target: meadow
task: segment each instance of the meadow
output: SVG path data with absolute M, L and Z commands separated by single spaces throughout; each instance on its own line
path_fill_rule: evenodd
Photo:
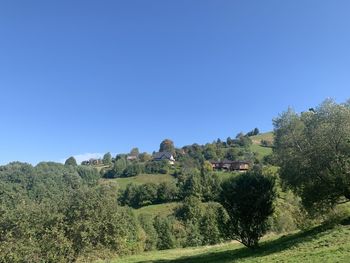
M 338 225 L 331 225 L 318 226 L 307 231 L 300 231 L 286 235 L 268 236 L 263 239 L 258 249 L 252 250 L 245 247 L 237 242 L 234 242 L 218 245 L 192 248 L 174 249 L 160 251 L 148 252 L 137 255 L 116 258 L 106 261 L 98 261 L 96 262 L 123 263 L 210 263 L 221 262 L 225 263 L 238 262 L 293 262 L 297 263 L 302 262 L 349 262 L 350 254 L 350 221 L 347 220 Z

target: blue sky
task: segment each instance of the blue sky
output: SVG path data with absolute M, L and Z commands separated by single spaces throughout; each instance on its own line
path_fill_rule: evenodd
M 171 138 L 177 146 L 195 143 L 206 143 L 218 138 L 234 137 L 240 131 L 246 132 L 256 127 L 263 131 L 272 130 L 271 120 L 290 105 L 300 112 L 318 104 L 328 96 L 342 102 L 349 98 L 350 73 L 350 1 L 245 1 L 184 1 L 155 1 L 151 0 L 129 1 L 24 1 L 0 1 L 0 164 L 16 160 L 34 163 L 44 160 L 59 161 L 72 155 L 84 155 L 88 153 L 127 152 L 136 145 L 142 152 L 157 150 L 162 139 Z

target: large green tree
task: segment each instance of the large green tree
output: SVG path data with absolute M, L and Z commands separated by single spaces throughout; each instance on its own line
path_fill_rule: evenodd
M 308 111 L 298 114 L 291 109 L 289 109 L 274 120 L 274 130 L 275 136 L 274 147 L 274 151 L 280 170 L 280 174 L 283 184 L 289 187 L 300 196 L 305 207 L 312 212 L 321 212 L 325 209 L 329 209 L 339 203 L 350 201 L 350 104 L 338 104 L 332 100 L 326 100 L 316 108 L 312 108 Z
M 230 221 L 227 228 L 227 233 L 229 237 L 237 240 L 246 246 L 252 248 L 257 247 L 259 239 L 265 234 L 268 228 L 268 218 L 274 211 L 273 203 L 276 195 L 275 190 L 275 179 L 271 176 L 264 176 L 260 171 L 254 170 L 247 173 L 226 180 L 222 185 L 221 203 L 226 210 L 230 218 Z
M 166 139 L 161 142 L 159 152 L 169 152 L 173 154 L 175 153 L 175 149 L 173 141 L 169 139 Z
M 105 154 L 104 155 L 102 160 L 103 164 L 108 165 L 112 163 L 112 157 L 110 152 L 108 152 Z
M 77 166 L 77 162 L 75 158 L 72 156 L 70 157 L 65 161 L 65 165 L 68 165 Z
M 130 155 L 133 156 L 138 157 L 140 153 L 139 154 L 139 150 L 136 146 L 135 148 L 132 148 L 130 152 Z

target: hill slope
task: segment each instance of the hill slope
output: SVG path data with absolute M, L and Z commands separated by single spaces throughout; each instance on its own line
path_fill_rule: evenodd
M 144 253 L 139 255 L 120 258 L 107 262 L 134 263 L 138 262 L 143 263 L 150 262 L 157 263 L 209 263 L 222 262 L 226 263 L 237 262 L 349 262 L 350 254 L 350 225 L 340 225 L 332 228 L 328 228 L 320 226 L 305 232 L 300 232 L 276 238 L 271 238 L 262 243 L 260 248 L 254 251 L 248 249 L 237 243 L 233 243 L 208 247 L 177 249 Z
M 124 189 L 128 184 L 133 183 L 138 185 L 148 183 L 154 183 L 158 184 L 164 182 L 170 182 L 175 181 L 174 177 L 168 174 L 141 174 L 136 176 L 130 177 L 121 178 L 109 179 L 105 179 L 103 178 L 99 181 L 103 184 L 116 184 L 122 189 Z
M 263 133 L 253 136 L 250 137 L 254 145 L 255 144 L 260 144 L 262 140 L 264 140 L 271 143 L 273 142 L 273 132 L 265 132 L 267 133 Z
M 272 144 L 273 140 L 273 132 L 266 132 L 268 133 L 263 133 L 258 135 L 252 136 L 250 137 L 252 141 L 252 145 L 250 147 L 250 151 L 258 154 L 257 158 L 260 160 L 265 156 L 271 154 L 272 152 L 272 148 L 270 147 L 265 147 L 261 145 L 261 142 L 264 141 L 269 142 L 267 143 Z

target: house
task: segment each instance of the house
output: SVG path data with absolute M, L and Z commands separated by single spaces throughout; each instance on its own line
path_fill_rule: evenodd
M 153 160 L 155 161 L 168 160 L 169 162 L 169 164 L 173 165 L 175 163 L 175 159 L 172 153 L 168 152 L 157 152 L 153 154 Z
M 80 164 L 85 165 L 97 165 L 102 164 L 102 160 L 100 159 L 90 159 L 86 161 L 84 161 Z
M 138 157 L 134 155 L 128 155 L 127 158 L 128 162 L 129 161 L 137 160 Z
M 249 168 L 249 162 L 245 161 L 236 161 L 224 160 L 222 161 L 212 161 L 211 163 L 214 171 L 215 170 L 236 171 L 243 172 L 248 170 Z

